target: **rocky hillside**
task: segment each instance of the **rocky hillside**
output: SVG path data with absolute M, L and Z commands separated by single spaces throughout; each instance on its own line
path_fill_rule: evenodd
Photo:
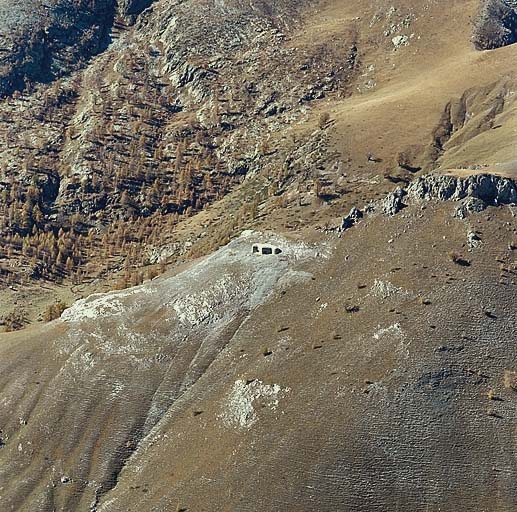
M 514 424 L 517 384 L 515 341 L 517 268 L 516 33 L 516 3 L 509 0 L 414 1 L 267 0 L 45 0 L 0 2 L 0 330 L 0 350 L 0 510 L 49 512 L 184 511 L 461 511 L 512 512 L 517 508 Z M 273 255 L 256 254 L 253 244 L 271 246 Z
M 439 3 L 423 6 L 407 0 L 394 4 L 383 2 L 243 2 L 161 1 L 157 2 L 62 1 L 0 4 L 4 47 L 1 70 L 0 133 L 2 137 L 0 179 L 1 294 L 5 296 L 7 286 L 29 286 L 37 297 L 41 285 L 63 284 L 68 291 L 79 282 L 93 292 L 103 283 L 119 287 L 135 284 L 164 270 L 155 266 L 209 253 L 248 227 L 294 231 L 301 225 L 332 222 L 342 211 L 388 192 L 394 182 L 407 182 L 420 170 L 443 167 L 507 171 L 514 160 L 511 122 L 506 119 L 513 103 L 512 45 L 488 55 L 471 44 L 489 11 L 491 21 L 507 19 L 492 13 L 494 8 L 474 1 L 454 3 L 444 10 Z M 286 208 L 324 203 L 326 209 L 304 208 L 286 223 Z M 271 222 L 260 223 L 262 213 L 269 212 Z M 34 319 L 38 311 L 28 306 L 28 319 Z M 227 201 L 237 213 L 226 215 Z M 457 152 L 471 144 L 467 156 Z M 477 21 L 473 32 L 468 16 Z
M 57 52 L 45 52 L 45 63 L 29 44 L 15 45 L 31 55 L 20 56 L 8 51 L 5 81 L 6 92 L 21 88 L 21 82 L 30 82 L 22 93 L 3 100 L 0 131 L 5 135 L 2 219 L 5 244 L 20 261 L 19 267 L 32 279 L 55 279 L 96 276 L 124 264 L 133 268 L 148 263 L 140 246 L 157 244 L 178 222 L 220 199 L 248 177 L 267 176 L 266 196 L 275 194 L 296 171 L 309 174 L 326 159 L 322 133 L 310 138 L 284 135 L 279 142 L 276 134 L 307 118 L 308 105 L 327 94 L 342 95 L 356 72 L 356 49 L 353 31 L 346 30 L 344 39 L 330 44 L 296 47 L 287 35 L 300 21 L 297 3 L 260 4 L 216 3 L 207 17 L 205 2 L 159 2 L 132 26 L 123 23 L 125 13 L 136 10 L 133 4 L 118 14 L 105 3 L 93 3 L 91 10 L 66 6 L 66 12 L 92 16 L 82 21 L 64 19 L 56 4 L 50 19 L 83 28 L 90 35 L 87 44 L 82 33 L 69 36 L 60 28 L 49 43 Z M 34 37 L 35 27 L 20 22 L 20 37 Z M 309 170 L 302 163 L 301 144 L 312 156 Z M 285 78 L 286 66 L 295 72 L 290 80 Z M 321 119 L 322 129 L 330 119 Z M 98 253 L 99 244 L 108 252 Z M 103 259 L 105 268 L 95 264 Z M 60 60 L 65 55 L 71 65 Z
M 473 39 L 476 48 L 484 50 L 497 48 L 517 42 L 517 3 L 513 0 L 487 0 L 483 2 L 476 24 Z
M 44 2 L 40 0 L 32 0 L 28 2 L 17 1 L 13 2 L 4 1 L 0 2 L 0 35 L 2 43 L 2 59 L 0 79 L 0 95 L 5 97 L 16 91 L 22 91 L 36 83 L 49 83 L 69 74 L 86 64 L 91 57 L 105 50 L 111 42 L 111 31 L 119 20 L 131 21 L 145 8 L 151 4 L 151 0 L 129 1 L 117 2 L 113 0 L 54 0 Z

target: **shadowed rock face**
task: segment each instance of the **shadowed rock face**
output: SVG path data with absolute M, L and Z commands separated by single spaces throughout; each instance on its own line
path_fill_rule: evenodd
M 152 0 L 126 0 L 118 3 L 113 0 L 52 0 L 45 2 L 37 0 L 11 2 L 2 0 L 0 4 L 0 44 L 3 50 L 0 59 L 0 96 L 6 96 L 17 90 L 23 90 L 27 84 L 52 81 L 84 65 L 88 59 L 106 49 L 110 41 L 110 33 L 115 17 L 120 16 L 130 23 L 143 10 L 151 5 Z
M 126 16 L 134 16 L 140 14 L 141 12 L 152 4 L 154 0 L 122 0 L 118 2 L 118 8 L 120 13 Z
M 17 4 L 10 6 L 10 2 L 3 2 L 0 6 L 0 36 L 4 50 L 1 57 L 0 78 L 0 95 L 5 96 L 16 90 L 22 90 L 28 84 L 38 82 L 49 82 L 82 65 L 88 58 L 103 50 L 109 42 L 109 31 L 115 13 L 113 0 L 96 0 L 92 2 L 85 0 L 64 0 L 47 2 L 34 1 L 23 5 Z
M 517 5 L 515 1 L 509 0 L 484 0 L 481 11 L 475 27 L 473 39 L 475 47 L 480 50 L 489 50 L 509 45 L 517 42 Z

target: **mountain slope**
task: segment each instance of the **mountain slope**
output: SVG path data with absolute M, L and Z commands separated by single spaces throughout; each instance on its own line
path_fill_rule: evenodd
M 64 283 L 69 290 L 74 282 L 87 283 L 87 291 L 98 291 L 100 281 L 111 287 L 139 283 L 159 253 L 170 263 L 213 250 L 244 228 L 256 225 L 258 211 L 270 211 L 274 229 L 292 231 L 293 222 L 285 222 L 284 205 L 324 200 L 331 208 L 317 215 L 323 224 L 349 208 L 388 192 L 391 179 L 409 181 L 415 170 L 442 167 L 445 171 L 459 167 L 507 173 L 517 158 L 511 145 L 513 125 L 507 121 L 513 101 L 515 47 L 511 45 L 488 52 L 477 51 L 471 41 L 480 8 L 478 1 L 423 4 L 409 2 L 238 2 L 213 3 L 160 0 L 135 18 L 136 4 L 122 4 L 111 18 L 92 13 L 94 21 L 103 20 L 108 46 L 89 51 L 72 37 L 71 65 L 59 64 L 60 72 L 40 84 L 28 84 L 23 94 L 4 99 L 0 106 L 0 132 L 4 137 L 0 211 L 3 246 L 2 283 L 14 285 L 25 281 L 39 297 L 39 280 Z M 441 147 L 451 136 L 442 125 L 447 106 L 469 95 L 476 99 L 468 113 L 470 138 L 467 156 Z M 217 229 L 204 230 L 204 210 L 230 196 L 240 214 L 210 216 Z M 496 112 L 490 125 L 474 126 L 479 111 Z M 305 208 L 298 215 L 302 224 L 312 223 L 314 210 Z M 57 5 L 49 8 L 53 18 L 64 23 Z M 70 2 L 66 13 L 82 12 L 79 3 Z M 480 99 L 488 89 L 507 92 Z M 35 33 L 33 28 L 19 24 L 23 34 Z M 38 314 L 28 306 L 31 321 Z M 57 39 L 49 46 L 66 44 Z
M 517 267 L 515 111 L 515 4 L 509 0 L 431 1 L 209 1 L 205 0 L 0 2 L 0 158 L 0 327 L 18 332 L 0 333 L 0 510 L 41 511 L 389 511 L 409 510 L 510 512 L 516 509 L 514 427 L 517 380 L 515 341 Z M 255 243 L 271 244 L 281 254 L 262 255 L 252 251 Z
M 511 443 L 515 396 L 514 308 L 508 308 L 515 296 L 515 206 L 488 206 L 483 212 L 457 216 L 463 205 L 478 204 L 490 188 L 462 185 L 464 202 L 424 198 L 449 197 L 450 184 L 413 186 L 401 212 L 390 217 L 377 212 L 339 237 L 332 235 L 318 248 L 252 232 L 180 273 L 132 289 L 79 302 L 44 330 L 12 334 L 2 340 L 2 504 L 4 509 L 29 510 L 241 510 L 389 510 L 427 509 L 512 511 L 517 501 L 512 482 L 515 475 Z M 260 240 L 273 241 L 285 250 L 281 257 L 252 255 L 251 243 Z M 517 193 L 510 181 L 499 190 Z M 435 236 L 446 225 L 446 236 Z M 490 491 L 499 488 L 496 500 Z

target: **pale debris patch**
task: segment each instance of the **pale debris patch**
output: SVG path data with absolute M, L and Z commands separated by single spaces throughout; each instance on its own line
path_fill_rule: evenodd
M 392 38 L 392 43 L 396 50 L 397 49 L 398 49 L 409 44 L 409 39 L 411 38 L 406 35 L 398 35 Z
M 80 346 L 79 349 L 74 352 L 74 356 L 70 358 L 69 362 L 74 370 L 78 372 L 83 371 L 91 370 L 96 364 L 94 356 L 91 352 L 85 351 L 85 346 Z
M 123 393 L 126 387 L 125 383 L 119 380 L 116 380 L 111 383 L 111 391 L 109 395 L 109 400 L 113 400 L 121 396 L 122 396 Z
M 403 336 L 404 334 L 401 327 L 399 323 L 396 323 L 388 327 L 382 328 L 379 327 L 377 331 L 373 335 L 374 339 L 379 340 L 382 338 L 389 336 Z
M 258 419 L 254 406 L 254 401 L 261 400 L 262 404 L 268 407 L 272 410 L 276 409 L 282 396 L 289 392 L 291 388 L 283 388 L 277 384 L 269 385 L 264 383 L 259 380 L 248 382 L 239 379 L 234 384 L 225 404 L 225 409 L 219 417 L 227 427 L 242 429 L 249 429 Z
M 181 323 L 193 326 L 198 325 L 207 319 L 213 317 L 212 321 L 219 320 L 213 316 L 217 307 L 221 308 L 225 304 L 230 304 L 236 295 L 243 294 L 244 285 L 242 283 L 228 275 L 220 279 L 208 288 L 195 294 L 190 294 L 178 298 L 172 305 Z
M 395 350 L 395 354 L 402 359 L 406 359 L 410 356 L 409 351 L 410 341 L 407 341 L 405 333 L 398 322 L 387 327 L 382 328 L 379 326 L 377 331 L 373 335 L 374 340 L 381 340 L 385 339 L 392 340 L 396 343 Z
M 397 295 L 407 295 L 410 293 L 396 286 L 389 282 L 382 281 L 376 279 L 370 291 L 371 295 L 378 297 L 382 299 L 386 299 L 392 296 Z
M 329 303 L 323 303 L 322 305 L 321 303 L 319 310 L 320 312 L 325 310 L 326 308 L 327 310 L 328 304 Z
M 151 294 L 153 289 L 140 286 L 138 287 L 122 291 L 112 292 L 105 294 L 94 294 L 84 299 L 80 299 L 62 313 L 61 320 L 68 322 L 76 322 L 88 319 L 95 319 L 101 317 L 120 315 L 126 310 L 124 303 L 120 300 L 132 295 L 140 293 Z

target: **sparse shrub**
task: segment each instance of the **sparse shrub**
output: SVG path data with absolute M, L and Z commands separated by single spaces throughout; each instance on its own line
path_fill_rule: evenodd
M 146 277 L 148 280 L 152 280 L 157 277 L 161 274 L 160 269 L 154 267 L 149 269 L 148 269 L 146 273 Z
M 448 251 L 448 257 L 452 262 L 456 263 L 461 257 L 458 253 L 454 251 L 450 251 L 449 253 Z
M 328 112 L 325 112 L 321 113 L 318 121 L 318 125 L 320 129 L 324 129 L 326 127 L 330 120 L 330 115 Z
M 510 370 L 506 370 L 504 371 L 503 380 L 503 384 L 505 388 L 510 389 L 517 391 L 517 371 Z
M 454 251 L 450 251 L 448 254 L 449 259 L 454 263 L 461 266 L 466 266 L 466 267 L 471 265 L 470 261 L 464 258 L 458 253 Z
M 262 352 L 263 356 L 266 357 L 270 356 L 272 355 L 272 351 L 267 347 L 263 347 Z
M 503 401 L 503 399 L 497 395 L 494 389 L 490 387 L 489 388 L 487 392 L 487 396 L 488 400 L 495 401 Z
M 498 419 L 502 419 L 503 417 L 502 415 L 496 412 L 493 408 L 489 408 L 487 411 L 487 415 L 491 417 L 497 418 Z
M 130 285 L 127 276 L 123 276 L 118 279 L 117 279 L 113 285 L 113 289 L 116 290 L 122 290 L 127 289 Z
M 43 319 L 46 323 L 54 320 L 60 317 L 64 310 L 67 309 L 67 305 L 61 301 L 59 301 L 49 305 L 46 309 L 43 315 Z
M 490 311 L 486 310 L 483 311 L 483 312 L 485 316 L 493 320 L 495 320 L 497 319 L 497 315 Z
M 5 327 L 6 332 L 11 332 L 15 331 L 20 330 L 25 326 L 26 322 L 26 313 L 22 310 L 14 310 L 9 313 L 3 317 L 2 322 L 1 322 Z

